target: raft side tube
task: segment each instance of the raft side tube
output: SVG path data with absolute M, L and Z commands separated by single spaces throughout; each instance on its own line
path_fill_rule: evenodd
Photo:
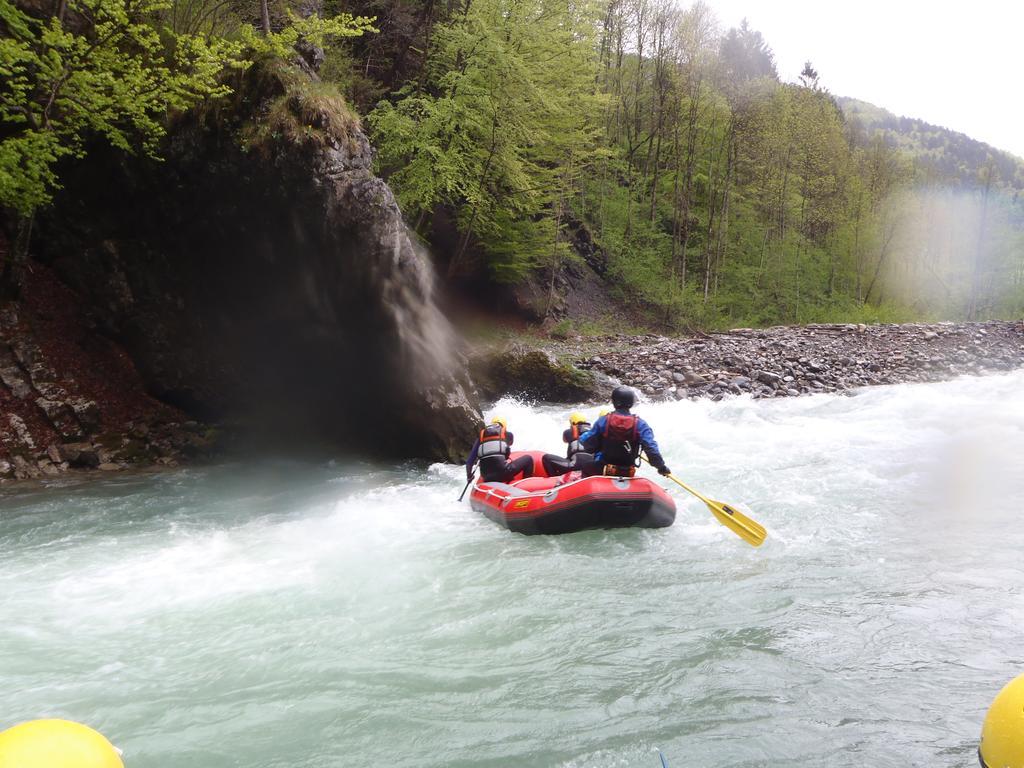
M 673 524 L 676 512 L 674 501 L 663 488 L 645 478 L 622 478 L 594 476 L 561 483 L 561 478 L 532 478 L 511 483 L 480 483 L 472 489 L 471 502 L 472 508 L 510 530 L 526 534 L 557 534 L 597 528 L 642 527 L 666 527 Z

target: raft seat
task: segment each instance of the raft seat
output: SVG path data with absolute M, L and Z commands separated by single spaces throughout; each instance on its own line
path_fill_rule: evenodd
M 541 477 L 530 477 L 517 482 L 515 487 L 527 492 L 531 492 L 547 490 L 553 487 L 554 483 L 551 478 Z

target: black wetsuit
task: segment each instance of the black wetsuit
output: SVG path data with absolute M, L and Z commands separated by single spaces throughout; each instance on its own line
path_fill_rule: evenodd
M 584 450 L 579 442 L 579 437 L 590 429 L 591 424 L 584 422 L 576 426 L 576 434 L 572 427 L 563 431 L 563 441 L 567 444 L 565 460 L 553 454 L 544 454 L 543 462 L 546 473 L 550 477 L 558 476 L 574 470 L 586 470 L 594 461 L 593 454 Z
M 503 441 L 495 441 L 501 443 L 499 453 L 479 457 L 479 461 L 481 478 L 486 482 L 508 482 L 521 472 L 527 477 L 533 476 L 534 466 L 533 458 L 528 455 L 519 457 L 514 460 L 509 460 L 510 448 L 514 440 L 513 433 L 505 431 Z M 477 462 L 481 447 L 481 441 L 478 437 L 466 462 L 467 476 L 472 472 L 473 467 Z M 485 434 L 496 425 L 491 425 L 481 433 Z

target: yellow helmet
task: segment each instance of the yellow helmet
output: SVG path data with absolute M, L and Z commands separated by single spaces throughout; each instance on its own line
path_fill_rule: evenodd
M 26 766 L 36 766 L 50 768 L 124 768 L 118 751 L 107 739 L 93 729 L 79 723 L 58 719 L 41 719 L 22 723 L 0 733 L 0 768 L 22 768 Z
M 496 425 L 494 424 L 500 425 L 503 429 L 507 429 L 507 422 L 505 418 L 501 417 L 493 417 L 490 422 L 491 425 Z
M 599 418 L 602 417 L 607 416 L 612 411 L 609 409 L 602 409 L 599 413 Z
M 983 725 L 978 753 L 982 765 L 986 768 L 1024 768 L 1024 673 L 1011 681 L 997 694 L 988 711 Z
M 587 421 L 586 417 L 582 413 L 578 412 L 573 412 L 569 417 L 569 421 L 570 425 L 573 425 L 581 423 L 586 423 Z

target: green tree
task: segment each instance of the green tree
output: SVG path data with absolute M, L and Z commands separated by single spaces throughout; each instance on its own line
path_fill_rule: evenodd
M 378 50 L 394 50 L 412 39 L 431 41 L 428 50 L 410 49 L 426 63 L 407 77 L 403 88 L 369 115 L 382 164 L 415 226 L 426 237 L 433 222 L 457 221 L 458 236 L 438 238 L 438 250 L 451 276 L 486 266 L 491 277 L 511 281 L 548 276 L 552 299 L 558 270 L 573 255 L 566 238 L 584 226 L 600 251 L 614 292 L 670 326 L 890 317 L 941 304 L 942 311 L 984 316 L 1021 303 L 1024 166 L 993 152 L 994 175 L 973 178 L 988 163 L 983 146 L 912 120 L 867 111 L 848 121 L 809 61 L 799 74 L 799 84 L 780 83 L 771 50 L 761 34 L 744 23 L 720 37 L 712 11 L 701 1 L 683 10 L 663 0 L 608 0 L 598 9 L 551 0 L 411 0 L 405 12 L 418 18 Z M 965 194 L 959 215 L 946 215 L 954 204 L 931 187 L 952 184 Z M 905 149 L 927 140 L 911 163 Z
M 461 273 L 471 244 L 478 241 L 487 255 L 491 274 L 501 280 L 516 280 L 529 268 L 547 262 L 552 252 L 565 253 L 560 241 L 560 199 L 564 199 L 583 170 L 582 154 L 595 142 L 589 116 L 598 110 L 592 91 L 596 56 L 586 32 L 594 29 L 592 6 L 561 0 L 474 0 L 451 22 L 436 27 L 426 77 L 399 90 L 394 103 L 382 102 L 368 117 L 378 146 L 381 166 L 394 170 L 390 177 L 404 210 L 422 227 L 431 211 L 440 205 L 456 209 L 460 238 L 447 266 L 450 277 Z
M 0 145 L 0 205 L 27 216 L 49 200 L 57 182 L 54 166 L 63 156 L 81 156 L 85 137 L 100 134 L 118 149 L 154 151 L 164 132 L 163 119 L 169 110 L 183 110 L 200 99 L 228 94 L 229 88 L 218 78 L 226 65 L 243 65 L 243 42 L 197 36 L 162 35 L 150 22 L 155 14 L 169 7 L 163 0 L 68 0 L 62 13 L 36 20 L 13 5 L 10 0 L 0 0 L 0 17 L 5 35 L 0 40 L 0 123 L 4 135 Z
M 766 77 L 774 80 L 778 79 L 773 53 L 760 32 L 751 28 L 744 18 L 739 27 L 730 29 L 721 42 L 720 57 L 724 73 L 732 80 L 741 82 Z
M 168 0 L 62 0 L 55 12 L 37 19 L 17 7 L 9 0 L 0 1 L 0 205 L 20 217 L 15 247 L 3 268 L 3 283 L 8 290 L 16 288 L 17 272 L 25 256 L 35 210 L 49 202 L 58 182 L 56 167 L 61 158 L 83 156 L 86 139 L 101 136 L 123 152 L 142 151 L 156 156 L 168 113 L 184 110 L 200 101 L 227 95 L 231 90 L 222 76 L 226 68 L 245 68 L 253 55 L 287 56 L 301 38 L 316 43 L 331 35 L 357 35 L 370 28 L 370 20 L 344 15 L 333 19 L 295 18 L 280 32 L 257 36 L 249 25 L 240 26 L 231 37 L 172 31 L 163 21 L 172 5 Z

